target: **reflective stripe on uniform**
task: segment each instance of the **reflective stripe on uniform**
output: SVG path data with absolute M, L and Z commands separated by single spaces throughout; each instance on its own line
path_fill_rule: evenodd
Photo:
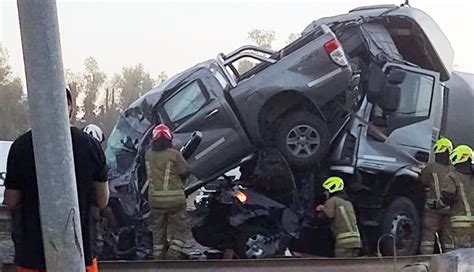
M 349 218 L 345 210 L 344 206 L 339 206 L 339 208 L 346 224 L 347 229 L 351 232 L 353 232 L 352 226 L 350 222 Z
M 165 173 L 164 174 L 163 191 L 168 191 L 169 180 L 170 176 L 171 166 L 171 161 L 168 161 L 166 165 Z
M 343 232 L 345 233 L 341 233 L 337 235 L 336 234 L 336 239 L 344 239 L 354 237 L 360 238 L 360 236 L 358 232 Z
M 432 174 L 434 182 L 436 198 L 436 200 L 440 200 L 441 196 L 440 192 L 440 188 L 438 174 L 435 172 L 432 173 Z
M 453 227 L 464 228 L 468 228 L 474 225 L 474 217 L 472 216 L 453 216 L 451 217 L 450 218 L 451 226 Z
M 443 245 L 446 250 L 450 249 L 454 249 L 455 248 L 454 244 L 450 243 L 444 243 Z
M 184 194 L 183 190 L 167 190 L 165 191 L 155 191 L 150 193 L 151 196 L 153 197 L 157 196 L 155 197 L 175 196 L 183 196 Z
M 164 245 L 153 245 L 153 249 L 156 250 L 163 250 L 164 249 Z
M 159 256 L 163 254 L 165 250 L 165 246 L 163 245 L 153 245 L 153 255 L 158 256 Z
M 433 247 L 435 244 L 435 242 L 433 241 L 421 241 L 421 246 L 428 246 Z
M 451 226 L 451 227 L 456 228 L 471 228 L 472 226 L 472 224 L 471 223 L 461 222 L 455 222 L 453 223 L 452 221 Z
M 170 242 L 170 247 L 173 243 L 174 244 L 180 247 L 184 247 L 185 244 L 186 243 L 180 240 L 175 239 L 171 239 Z
M 421 241 L 420 246 L 420 253 L 423 254 L 432 254 L 434 250 L 435 242 L 433 241 Z
M 462 199 L 464 206 L 466 214 L 466 216 L 471 217 L 471 209 L 468 201 L 466 196 L 464 186 L 462 182 L 459 182 L 459 185 L 461 193 Z
M 347 232 L 336 235 L 336 245 L 339 245 L 351 243 L 359 243 L 360 241 L 360 236 L 358 232 L 354 232 L 350 231 L 352 232 Z
M 169 246 L 169 249 L 174 251 L 181 252 L 182 252 L 182 247 L 181 247 L 173 244 Z

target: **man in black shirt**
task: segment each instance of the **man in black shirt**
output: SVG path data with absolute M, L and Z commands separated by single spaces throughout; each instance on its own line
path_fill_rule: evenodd
M 12 213 L 13 227 L 12 237 L 15 245 L 15 261 L 18 271 L 45 271 L 45 260 L 41 229 L 39 209 L 39 200 L 32 139 L 32 132 L 28 131 L 16 139 L 10 148 L 7 164 L 7 174 L 5 182 L 6 189 L 4 202 Z M 87 134 L 75 127 L 71 126 L 71 133 L 79 204 L 86 271 L 98 271 L 93 249 L 92 224 L 90 216 L 91 204 L 103 209 L 107 204 L 109 195 L 105 157 L 100 145 Z M 69 116 L 72 117 L 72 97 L 67 89 Z

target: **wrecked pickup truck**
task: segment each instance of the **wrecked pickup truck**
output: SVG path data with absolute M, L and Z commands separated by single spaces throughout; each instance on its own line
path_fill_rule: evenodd
M 124 215 L 143 220 L 148 217 L 146 172 L 144 168 L 144 154 L 149 145 L 151 129 L 155 124 L 165 123 L 173 129 L 178 140 L 185 142 L 194 131 L 201 131 L 203 136 L 200 146 L 188 160 L 191 172 L 200 180 L 199 185 L 212 181 L 227 171 L 240 165 L 242 159 L 264 147 L 277 148 L 295 171 L 318 169 L 320 177 L 326 173 L 339 174 L 345 177 L 350 195 L 356 207 L 366 246 L 373 249 L 380 234 L 389 233 L 395 235 L 398 254 L 415 254 L 419 243 L 420 221 L 423 199 L 423 189 L 417 181 L 418 165 L 429 161 L 431 144 L 442 133 L 447 93 L 445 86 L 441 82 L 449 79 L 453 60 L 453 51 L 448 40 L 433 20 L 423 12 L 414 8 L 389 5 L 357 8 L 344 15 L 320 19 L 310 24 L 299 39 L 277 52 L 252 46 L 245 46 L 227 55 L 219 54 L 216 59 L 199 64 L 169 79 L 134 102 L 121 116 L 109 139 L 106 154 L 110 171 L 111 195 L 110 208 L 116 220 Z M 137 236 L 144 227 L 119 219 L 119 229 L 134 229 L 135 236 L 127 247 L 141 248 L 146 247 Z M 234 65 L 243 58 L 252 58 L 260 63 L 240 75 Z M 383 243 L 384 253 L 393 253 L 387 243 Z M 191 186 L 189 192 L 199 187 Z

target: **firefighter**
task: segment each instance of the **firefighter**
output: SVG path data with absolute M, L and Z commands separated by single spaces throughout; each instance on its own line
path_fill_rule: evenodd
M 183 249 L 187 232 L 186 215 L 186 202 L 183 184 L 187 174 L 186 165 L 186 161 L 178 151 L 172 147 L 173 134 L 167 126 L 160 124 L 153 129 L 152 138 L 152 148 L 146 152 L 145 158 L 149 188 L 149 201 L 151 210 L 150 221 L 150 228 L 153 233 L 153 256 L 158 259 L 180 259 L 184 258 Z
M 454 170 L 450 162 L 450 155 L 453 149 L 452 142 L 446 138 L 440 138 L 435 144 L 433 148 L 435 156 L 435 161 L 425 167 L 421 173 L 420 179 L 423 184 L 428 188 L 422 221 L 422 232 L 420 248 L 420 254 L 433 254 L 435 246 L 437 232 L 440 236 L 441 247 L 441 251 L 451 251 L 454 246 L 452 238 L 449 231 L 449 207 L 441 208 L 436 206 L 441 197 L 440 193 L 440 189 L 444 182 L 448 172 Z
M 465 248 L 470 248 L 474 247 L 474 218 L 472 214 L 474 207 L 474 179 L 472 167 L 473 157 L 473 152 L 471 148 L 466 145 L 460 145 L 454 149 L 450 157 L 452 165 L 455 167 L 455 171 L 449 172 L 446 177 L 446 182 L 441 191 L 441 199 L 437 205 L 441 206 L 450 206 L 450 221 L 451 229 L 454 241 L 454 249 Z
M 347 200 L 347 196 L 344 190 L 344 181 L 339 177 L 329 177 L 322 185 L 325 190 L 324 193 L 327 199 L 324 205 L 320 205 L 315 209 L 319 212 L 323 212 L 322 217 L 327 216 L 331 221 L 331 230 L 335 239 L 335 249 L 334 253 L 335 257 L 354 257 L 358 256 L 361 246 L 361 241 L 354 210 L 352 203 Z M 321 217 L 321 214 L 317 217 Z
M 101 145 L 105 140 L 105 136 L 101 128 L 97 125 L 93 124 L 89 124 L 83 128 L 83 131 L 88 134 L 93 138 L 99 142 Z

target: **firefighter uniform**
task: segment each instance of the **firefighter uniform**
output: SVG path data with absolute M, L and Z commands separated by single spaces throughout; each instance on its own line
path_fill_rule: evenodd
M 452 171 L 447 176 L 447 183 L 443 192 L 456 195 L 455 199 L 451 205 L 451 212 L 450 221 L 452 232 L 454 239 L 454 246 L 456 249 L 463 248 L 470 248 L 474 247 L 474 217 L 472 213 L 474 209 L 474 177 L 469 174 L 465 174 L 458 171 Z
M 463 248 L 470 248 L 474 247 L 474 217 L 472 213 L 474 206 L 474 178 L 471 164 L 473 160 L 474 156 L 472 149 L 465 145 L 460 145 L 454 149 L 450 157 L 451 162 L 457 171 L 452 171 L 448 173 L 444 186 L 441 192 L 441 205 L 450 205 L 450 223 L 454 240 L 454 246 L 456 249 Z
M 441 190 L 444 186 L 446 174 L 455 169 L 450 165 L 445 165 L 437 162 L 433 162 L 423 169 L 420 177 L 421 181 L 429 190 L 426 199 L 422 221 L 422 231 L 420 249 L 420 254 L 433 254 L 434 252 L 436 237 L 437 233 L 439 236 L 443 252 L 450 251 L 454 248 L 453 238 L 450 232 L 450 224 L 449 220 L 450 214 L 449 207 L 438 209 L 435 204 L 439 202 L 441 195 Z
M 187 229 L 186 216 L 186 200 L 181 176 L 186 174 L 186 162 L 180 153 L 174 149 L 169 148 L 162 151 L 156 151 L 150 150 L 146 153 L 145 157 L 149 187 L 149 201 L 151 210 L 150 221 L 150 228 L 153 233 L 153 254 L 155 258 L 166 259 L 180 259 L 183 255 L 182 251 L 186 240 Z
M 358 256 L 361 245 L 360 235 L 353 206 L 351 202 L 340 197 L 345 194 L 343 191 L 344 187 L 344 183 L 342 179 L 338 177 L 329 177 L 323 184 L 323 188 L 327 190 L 328 198 L 322 208 L 322 210 L 328 217 L 332 219 L 331 230 L 335 239 L 335 257 L 354 257 Z

